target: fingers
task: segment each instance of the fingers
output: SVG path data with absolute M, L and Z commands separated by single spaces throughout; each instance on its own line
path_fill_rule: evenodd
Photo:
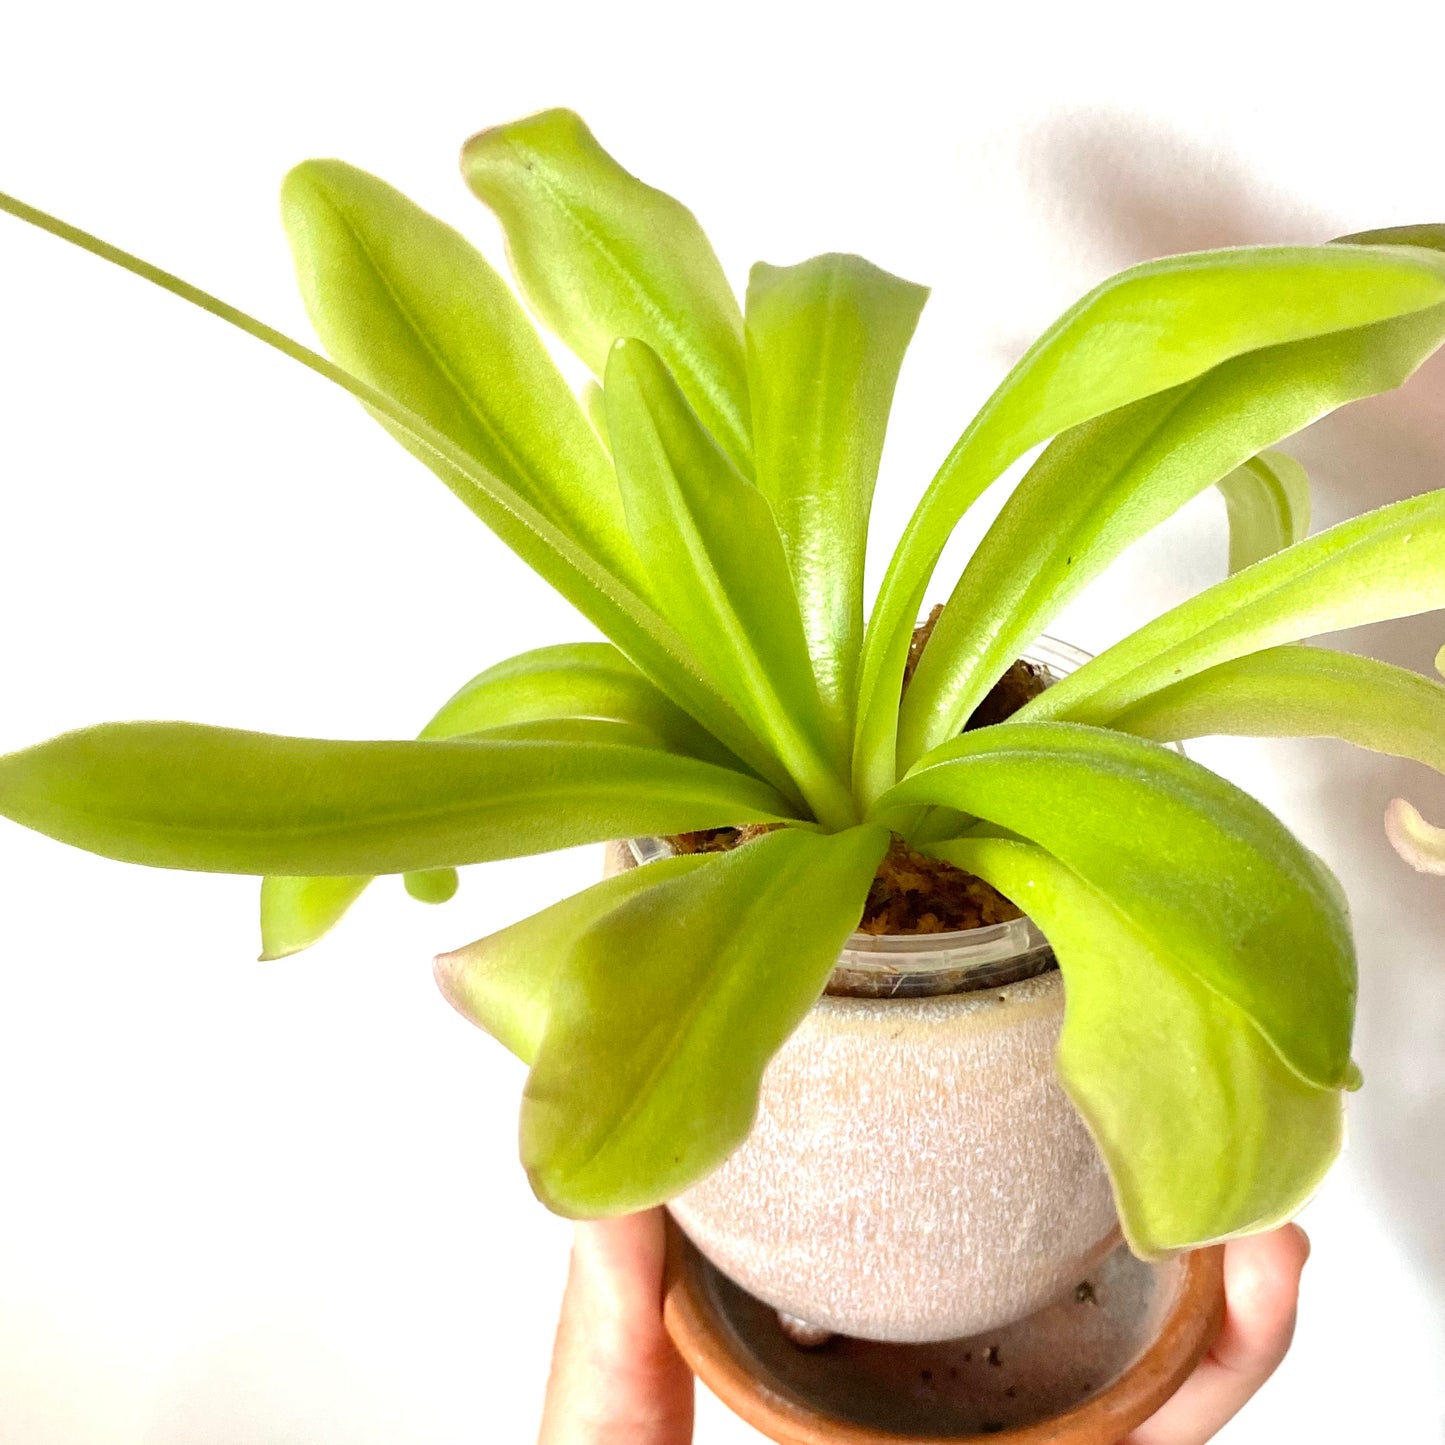
M 577 1226 L 538 1445 L 689 1445 L 692 1436 L 693 1386 L 691 1374 L 666 1335 L 661 1316 L 665 1237 L 661 1211 Z M 1256 1392 L 1283 1359 L 1293 1334 L 1300 1276 L 1310 1248 L 1304 1232 L 1292 1224 L 1272 1233 L 1230 1242 L 1225 1255 L 1226 1316 L 1217 1343 L 1174 1397 L 1128 1439 L 1127 1445 L 1204 1445 Z
M 661 1209 L 644 1214 L 577 1224 L 538 1445 L 688 1445 L 692 1437 L 693 1376 L 672 1345 L 661 1322 L 665 1234 Z
M 1301 1272 L 1310 1250 L 1307 1236 L 1297 1225 L 1288 1225 L 1271 1233 L 1230 1241 L 1225 1252 L 1226 1316 L 1216 1344 L 1183 1386 L 1153 1417 L 1130 1436 L 1127 1445 L 1204 1445 L 1258 1391 L 1284 1357 L 1293 1336 Z

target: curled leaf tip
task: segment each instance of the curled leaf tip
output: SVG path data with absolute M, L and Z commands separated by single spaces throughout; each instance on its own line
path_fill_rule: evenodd
M 1437 672 L 1443 677 L 1445 677 L 1445 645 L 1435 655 L 1434 664 Z
M 1445 830 L 1428 823 L 1414 806 L 1402 798 L 1391 800 L 1385 812 L 1385 831 L 1391 844 L 1402 859 L 1418 872 L 1445 876 Z
M 466 1015 L 461 977 L 466 950 L 464 948 L 436 955 L 433 960 L 433 975 L 440 992 L 449 1004 L 460 1013 Z
M 564 107 L 552 107 L 535 112 L 516 120 L 486 127 L 475 133 L 462 145 L 463 161 L 473 161 L 519 137 L 525 138 L 539 136 L 544 138 L 550 133 L 584 134 L 590 139 L 591 132 L 577 111 Z

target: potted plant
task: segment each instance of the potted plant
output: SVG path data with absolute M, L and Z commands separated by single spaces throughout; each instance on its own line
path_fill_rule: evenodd
M 551 111 L 476 135 L 462 152 L 467 183 L 500 219 L 522 297 L 597 378 L 574 398 L 511 289 L 464 239 L 379 180 L 339 161 L 307 161 L 285 179 L 282 204 L 301 287 L 329 360 L 166 273 L 11 198 L 0 207 L 186 298 L 323 375 L 352 395 L 610 640 L 546 648 L 489 668 L 443 705 L 416 740 L 358 743 L 272 736 L 183 723 L 105 723 L 0 758 L 0 814 L 90 851 L 145 865 L 260 875 L 265 955 L 294 953 L 327 932 L 376 875 L 401 874 L 419 899 L 445 900 L 462 865 L 585 843 L 723 831 L 734 846 L 649 861 L 441 961 L 447 995 L 531 1066 L 522 1119 L 522 1160 L 542 1202 L 566 1215 L 614 1214 L 677 1198 L 711 1176 L 748 1139 L 768 1063 L 811 1016 L 889 858 L 917 859 L 1042 928 L 1067 982 L 1056 1117 L 1086 1145 L 1079 1174 L 1107 1207 L 1001 1311 L 1019 1313 L 1120 1224 L 1144 1258 L 1274 1225 L 1301 1206 L 1337 1154 L 1350 1062 L 1355 963 L 1345 900 L 1325 866 L 1257 802 L 1167 744 L 1206 734 L 1328 735 L 1443 767 L 1445 687 L 1397 667 L 1298 643 L 1315 634 L 1445 606 L 1445 491 L 1397 502 L 1310 537 L 1303 473 L 1274 444 L 1335 407 L 1398 385 L 1445 339 L 1445 226 L 1362 233 L 1328 245 L 1244 248 L 1166 258 L 1124 271 L 1085 296 L 1036 342 L 972 420 L 922 496 L 865 622 L 862 569 L 871 496 L 896 379 L 926 291 L 849 255 L 753 269 L 741 308 L 692 213 L 621 169 L 570 111 Z M 992 719 L 977 712 L 1068 600 L 1134 540 L 1215 484 L 1230 503 L 1230 576 Z M 1042 447 L 922 637 L 914 634 L 945 545 L 965 511 L 1016 462 Z M 1430 826 L 1399 802 L 1391 833 L 1416 866 L 1442 866 Z

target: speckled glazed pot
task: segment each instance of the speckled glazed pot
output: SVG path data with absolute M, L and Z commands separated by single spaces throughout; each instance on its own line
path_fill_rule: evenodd
M 717 1171 L 670 1203 L 674 1217 L 705 1258 L 755 1297 L 814 1326 L 864 1339 L 918 1343 L 975 1334 L 1024 1317 L 1076 1285 L 1117 1240 L 1117 1220 L 1106 1173 L 1092 1141 L 1057 1080 L 1052 1059 L 1063 1017 L 1063 986 L 1057 969 L 1039 973 L 1041 938 L 1026 921 L 926 940 L 854 938 L 839 962 L 854 986 L 871 974 L 897 993 L 953 978 L 961 970 L 1018 980 L 933 996 L 823 997 L 769 1066 L 752 1133 Z M 609 873 L 635 863 L 626 845 L 612 845 Z

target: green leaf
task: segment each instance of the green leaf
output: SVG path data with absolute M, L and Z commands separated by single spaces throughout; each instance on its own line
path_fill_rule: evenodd
M 787 775 L 763 744 L 748 731 L 727 701 L 702 678 L 686 644 L 640 595 L 612 574 L 526 500 L 419 415 L 308 348 L 194 286 L 67 223 L 0 193 L 0 209 L 175 295 L 282 353 L 354 396 L 407 437 L 434 472 L 509 547 L 635 661 L 662 690 L 774 784 L 789 789 Z
M 1311 510 L 1310 481 L 1301 463 L 1283 452 L 1268 450 L 1244 463 L 1217 484 L 1226 504 L 1229 529 L 1229 571 L 1231 575 L 1308 536 Z
M 1225 662 L 1148 695 L 1107 722 L 1110 728 L 1162 742 L 1217 735 L 1271 737 L 1332 737 L 1385 754 L 1412 759 L 1445 774 L 1445 686 L 1411 671 L 1371 659 L 1317 647 L 1279 646 Z
M 707 676 L 735 705 L 752 731 L 767 741 L 817 815 L 832 827 L 856 821 L 841 775 L 841 758 L 829 759 L 829 740 L 783 545 L 766 498 L 738 472 L 703 427 L 655 352 L 643 342 L 623 339 L 614 347 L 605 382 L 609 429 L 623 498 L 636 549 L 661 610 L 690 642 Z
M 1322 865 L 1261 805 L 1215 774 L 1164 747 L 1106 730 L 1059 723 L 1010 723 L 966 733 L 936 749 L 880 801 L 880 809 L 939 803 L 1009 830 L 1044 847 L 1147 932 L 1165 938 L 1203 986 L 1243 1011 L 1304 1081 L 1323 1087 L 1339 1086 L 1349 1077 L 1349 1048 L 1355 992 L 1354 955 L 1348 920 Z
M 588 642 L 543 647 L 506 660 L 473 677 L 445 703 L 422 731 L 421 738 L 445 738 L 520 724 L 568 718 L 608 720 L 632 725 L 659 747 L 740 769 L 744 766 L 689 715 L 675 705 L 610 643 Z
M 1435 223 L 1416 224 L 1376 229 L 1352 233 L 1335 239 L 1331 244 L 1381 246 L 1416 246 L 1445 252 L 1445 224 Z
M 752 268 L 746 300 L 747 359 L 758 486 L 770 502 L 787 554 L 824 703 L 846 747 L 850 747 L 856 670 L 863 629 L 864 560 L 874 487 L 898 373 L 929 291 L 892 275 L 855 256 L 833 254 L 783 268 L 758 263 Z
M 1109 727 L 1160 741 L 1180 741 L 1201 735 L 1335 737 L 1371 750 L 1420 762 L 1445 774 L 1445 686 L 1412 672 L 1370 659 L 1313 647 L 1281 646 L 1223 663 L 1151 694 L 1110 721 Z M 1396 797 L 1385 811 L 1385 831 L 1398 854 L 1419 872 L 1445 873 L 1445 830 L 1433 829 L 1407 801 Z
M 658 352 L 710 432 L 745 474 L 752 474 L 742 315 L 713 250 L 695 217 L 676 200 L 634 178 L 603 150 L 578 115 L 556 108 L 479 133 L 463 146 L 462 169 L 469 188 L 495 212 L 505 231 L 512 268 L 532 309 L 601 379 L 614 341 L 637 337 Z
M 604 447 L 608 450 L 610 457 L 610 441 L 607 435 L 605 398 L 602 388 L 596 381 L 589 379 L 583 386 L 580 399 L 590 424 Z
M 1271 556 L 1170 610 L 1054 685 L 1015 714 L 1018 720 L 1053 718 L 1104 725 L 1151 694 L 1219 664 L 1282 643 L 1386 619 L 1411 615 L 1445 606 L 1445 493 L 1445 489 L 1401 501 L 1349 520 Z
M 592 642 L 545 647 L 506 660 L 478 674 L 448 700 L 420 733 L 424 740 L 483 733 L 491 737 L 623 742 L 685 754 L 743 771 L 743 765 L 685 713 L 675 706 L 611 644 Z M 265 957 L 282 956 L 309 946 L 335 925 L 369 880 L 320 877 L 265 881 L 262 887 L 260 916 Z
M 817 999 L 850 932 L 854 929 L 889 836 L 883 829 L 863 827 L 825 836 L 788 829 L 762 836 L 696 870 L 628 899 L 577 936 L 560 965 L 548 999 L 546 1027 L 524 1093 L 521 1132 L 523 1161 L 538 1197 L 558 1213 L 580 1217 L 620 1214 L 663 1202 L 712 1170 L 741 1142 L 752 1125 L 763 1068 Z
M 1146 1258 L 1272 1227 L 1290 1218 L 1318 1186 L 1342 1144 L 1343 1107 L 1339 1090 L 1312 1086 L 1289 1069 L 1246 1012 L 1203 982 L 1173 938 L 1156 930 L 1035 846 L 1010 840 L 977 838 L 934 847 L 929 850 L 984 878 L 1025 908 L 1053 944 L 1067 986 L 1067 1009 L 1058 1055 L 1061 1078 L 1107 1162 L 1125 1235 L 1133 1251 Z
M 404 885 L 407 893 L 418 901 L 433 905 L 444 903 L 454 897 L 459 885 L 458 875 L 454 867 L 407 872 L 404 876 Z
M 589 928 L 626 901 L 715 861 L 719 854 L 697 854 L 666 858 L 620 873 L 515 924 L 435 960 L 435 977 L 443 994 L 461 1014 L 493 1036 L 525 1063 L 532 1064 L 546 1028 L 548 997 L 561 966 Z
M 620 744 L 643 749 L 659 749 L 658 741 L 651 732 L 633 723 L 609 719 L 579 718 L 546 718 L 505 725 L 463 735 L 472 739 L 486 741 L 501 741 L 505 740 L 598 743 Z
M 1385 818 L 1386 834 L 1391 844 L 1402 859 L 1418 872 L 1445 876 L 1445 830 L 1428 823 L 1414 806 L 1403 798 L 1394 798 L 1387 807 Z M 1445 646 L 1435 656 L 1434 665 L 1438 674 L 1445 676 Z M 1445 235 L 1445 227 L 1437 228 Z
M 1232 358 L 1261 348 L 1367 325 L 1445 303 L 1445 257 L 1415 247 L 1334 246 L 1239 248 L 1155 260 L 1112 277 L 1080 301 L 1034 344 L 966 429 L 921 501 L 892 560 L 865 636 L 854 769 L 860 796 L 872 800 L 895 776 L 897 706 L 909 641 L 938 558 L 960 517 L 1003 471 L 1032 447 L 1081 423 L 1193 379 Z
M 454 866 L 642 834 L 669 834 L 722 825 L 787 819 L 790 809 L 769 785 L 707 763 L 650 749 L 603 743 L 481 740 L 353 742 L 284 737 L 180 723 L 101 724 L 0 758 L 0 815 L 91 852 L 151 866 L 270 875 L 370 875 Z
M 285 939 L 284 954 L 291 954 L 311 945 L 338 923 L 371 880 L 367 878 L 318 876 L 280 879 L 263 879 L 261 891 L 261 925 L 264 958 L 275 957 L 267 938 Z M 465 734 L 479 740 L 546 742 L 557 744 L 618 744 L 652 750 L 660 745 L 650 732 L 633 724 L 603 718 L 541 718 Z M 451 900 L 460 882 L 453 867 L 404 873 L 404 885 L 409 895 L 421 902 L 439 904 Z M 272 882 L 283 882 L 285 887 L 272 887 Z
M 430 423 L 526 500 L 613 574 L 637 584 L 638 574 L 613 473 L 596 437 L 534 328 L 502 279 L 464 238 L 379 179 L 339 160 L 312 160 L 295 167 L 282 182 L 282 213 L 307 311 L 327 350 L 338 363 Z M 431 457 L 403 432 L 399 439 L 427 463 Z
M 263 878 L 261 886 L 260 913 L 262 944 L 261 961 L 272 961 L 297 953 L 313 945 L 336 925 L 373 880 L 371 875 L 318 877 L 274 876 Z
M 956 733 L 994 682 L 1064 606 L 1128 546 L 1208 486 L 1219 481 L 1230 502 L 1235 561 L 1240 559 L 1238 499 L 1256 495 L 1274 473 L 1252 455 L 1343 404 L 1400 385 L 1445 339 L 1445 306 L 1419 314 L 1253 352 L 1222 364 L 1191 382 L 1089 422 L 1054 441 L 1016 489 L 968 564 L 935 628 L 908 690 L 900 721 L 899 765 L 904 768 L 933 745 Z M 1269 453 L 1282 480 L 1272 491 L 1303 485 L 1303 532 L 1307 530 L 1308 490 L 1301 468 L 1278 453 Z M 1257 499 L 1252 514 L 1266 530 L 1250 536 L 1249 547 L 1270 549 L 1269 502 Z

